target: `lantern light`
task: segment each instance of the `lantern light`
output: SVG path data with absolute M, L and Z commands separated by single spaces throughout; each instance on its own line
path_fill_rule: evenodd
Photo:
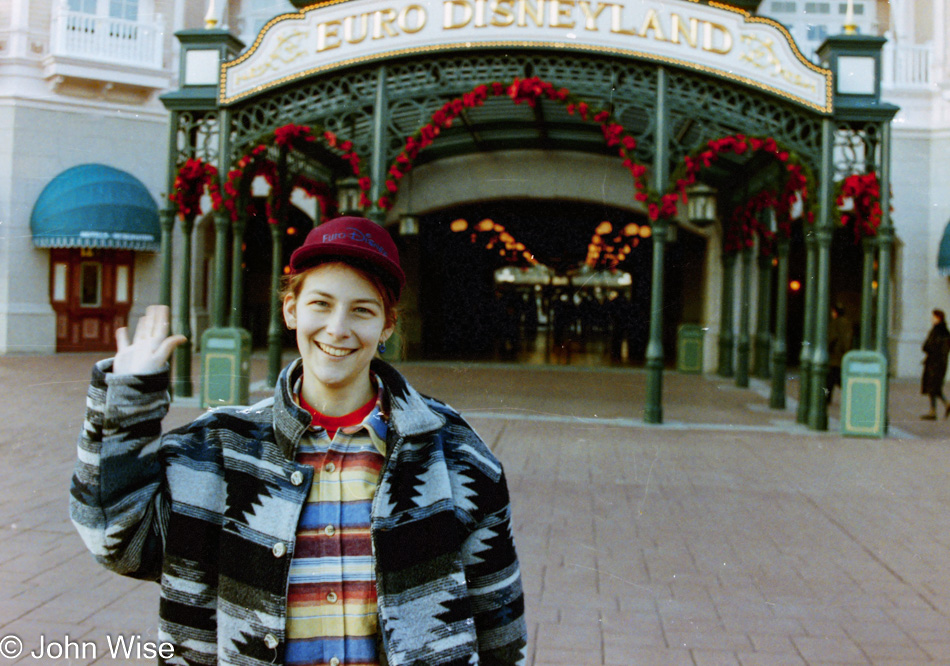
M 717 218 L 717 194 L 716 190 L 702 183 L 697 183 L 686 190 L 687 202 L 687 218 L 696 227 L 706 227 L 714 223 Z
M 613 229 L 612 224 L 608 221 L 603 221 L 596 227 L 595 232 L 600 235 L 605 235 L 610 233 Z
M 451 223 L 450 227 L 451 231 L 456 232 L 462 232 L 468 229 L 468 224 L 465 219 L 459 218 Z
M 639 230 L 639 236 L 642 238 L 648 238 L 652 236 L 652 231 L 651 227 L 647 226 L 642 226 Z
M 484 232 L 492 230 L 494 225 L 493 221 L 489 219 L 484 219 L 476 225 L 476 230 Z
M 354 177 L 340 179 L 336 183 L 336 193 L 339 211 L 341 215 L 357 215 L 361 216 L 363 213 L 360 203 L 361 199 L 361 190 L 359 186 L 359 180 Z
M 623 231 L 624 235 L 629 236 L 636 236 L 639 231 L 639 226 L 635 223 L 630 223 L 625 226 Z

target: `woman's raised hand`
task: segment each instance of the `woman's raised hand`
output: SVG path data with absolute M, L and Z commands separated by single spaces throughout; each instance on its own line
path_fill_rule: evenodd
M 186 342 L 187 338 L 181 335 L 169 335 L 169 307 L 160 305 L 147 306 L 146 311 L 137 324 L 132 342 L 129 341 L 127 328 L 123 327 L 116 330 L 117 351 L 113 364 L 113 374 L 150 374 L 162 370 L 176 347 Z

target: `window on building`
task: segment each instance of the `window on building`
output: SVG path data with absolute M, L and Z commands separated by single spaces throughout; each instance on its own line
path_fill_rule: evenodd
M 138 0 L 109 0 L 109 17 L 132 21 L 138 21 Z
M 83 262 L 80 267 L 80 307 L 98 307 L 101 305 L 102 287 L 102 264 L 98 262 Z
M 797 11 L 796 2 L 772 2 L 770 8 L 773 13 L 794 13 Z
M 96 14 L 97 4 L 97 0 L 68 0 L 68 8 L 70 11 L 88 14 Z
M 865 9 L 864 5 L 858 4 L 854 4 L 853 9 L 855 17 L 856 16 L 864 15 L 864 11 Z M 839 6 L 839 14 L 844 15 L 847 13 L 847 3 L 840 3 Z
M 823 25 L 809 24 L 807 27 L 807 39 L 811 41 L 822 41 L 827 37 L 828 31 L 827 26 Z
M 805 2 L 805 13 L 818 14 L 830 14 L 830 2 Z

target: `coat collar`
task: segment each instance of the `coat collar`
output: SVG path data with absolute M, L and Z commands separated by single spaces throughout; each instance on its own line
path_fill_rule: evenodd
M 370 368 L 382 381 L 385 387 L 388 400 L 387 408 L 390 428 L 398 438 L 405 438 L 424 434 L 438 430 L 445 424 L 445 419 L 430 408 L 425 398 L 414 389 L 398 371 L 380 359 L 373 359 Z M 302 372 L 302 360 L 298 358 L 284 369 L 279 376 L 274 398 L 274 425 L 278 445 L 288 459 L 293 459 L 298 443 L 311 424 L 310 414 L 296 403 L 293 396 L 293 388 Z

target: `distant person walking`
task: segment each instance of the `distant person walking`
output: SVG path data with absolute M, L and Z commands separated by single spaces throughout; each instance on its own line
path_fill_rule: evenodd
M 936 420 L 936 405 L 938 397 L 944 406 L 944 418 L 950 417 L 950 405 L 943 393 L 943 389 L 950 351 L 950 331 L 947 327 L 944 310 L 935 309 L 931 312 L 933 325 L 922 347 L 925 354 L 921 391 L 922 395 L 928 395 L 930 400 L 930 411 L 920 417 L 926 420 Z
M 831 312 L 831 318 L 828 331 L 829 367 L 826 386 L 826 401 L 831 404 L 833 391 L 835 386 L 841 386 L 841 376 L 843 356 L 851 349 L 853 333 L 853 327 L 851 322 L 845 315 L 844 307 L 840 304 L 835 304 Z

